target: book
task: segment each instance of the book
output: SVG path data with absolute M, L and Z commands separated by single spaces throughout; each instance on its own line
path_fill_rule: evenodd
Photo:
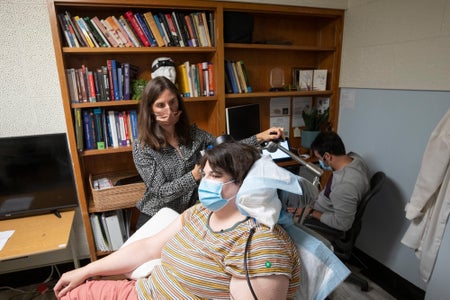
M 124 16 L 129 22 L 136 33 L 141 42 L 143 46 L 148 47 L 150 47 L 151 46 L 149 41 L 142 30 L 134 17 L 134 15 L 132 11 L 130 10 L 126 12 L 125 11 Z
M 179 46 L 183 47 L 187 46 L 187 42 L 186 44 L 185 41 L 182 35 L 182 34 L 178 20 L 175 12 L 173 11 L 171 15 L 170 13 L 167 17 L 171 19 L 172 23 L 173 23 L 174 29 L 178 38 L 178 40 Z
M 181 12 L 177 12 L 176 11 L 172 12 L 172 14 L 173 17 L 176 22 L 176 24 L 179 28 L 181 39 L 182 39 L 185 46 L 193 47 L 192 43 L 191 42 L 186 23 L 184 16 L 185 15 Z
M 119 123 L 120 141 L 120 145 L 125 146 L 130 146 L 130 141 L 128 131 L 128 126 L 126 125 L 127 121 L 127 116 L 126 112 L 122 112 L 124 111 L 118 113 Z
M 85 149 L 87 150 L 96 149 L 96 147 L 94 139 L 93 116 L 91 113 L 92 112 L 90 109 L 86 109 L 82 111 L 83 115 L 83 125 L 84 141 Z
M 137 36 L 137 35 L 129 23 L 125 18 L 123 15 L 120 15 L 118 20 L 120 24 L 127 34 L 131 41 L 134 47 L 141 47 L 142 45 L 142 44 Z
M 237 61 L 237 63 L 239 66 L 243 76 L 247 92 L 249 93 L 253 91 L 252 90 L 251 86 L 249 82 L 248 75 L 243 61 L 241 60 L 239 61 Z
M 137 13 L 134 14 L 134 18 L 135 18 L 138 24 L 141 28 L 148 40 L 150 44 L 150 46 L 154 47 L 158 46 L 157 45 L 156 41 L 147 24 L 142 14 L 137 12 Z
M 119 147 L 119 142 L 118 135 L 117 131 L 118 129 L 116 125 L 116 116 L 115 111 L 108 111 L 107 122 L 107 123 L 109 127 L 109 131 L 111 132 L 111 137 L 110 135 L 111 141 L 111 146 L 117 148 L 115 147 Z
M 209 62 L 208 63 L 208 76 L 209 92 L 209 96 L 214 96 L 215 92 L 215 86 L 214 67 L 213 63 Z
M 215 31 L 214 14 L 214 12 L 211 12 L 211 11 L 207 13 L 208 17 L 208 26 L 210 37 L 211 42 L 211 46 L 215 46 L 215 36 L 216 38 Z
M 105 19 L 101 19 L 100 21 L 104 26 L 108 32 L 111 39 L 110 41 L 114 46 L 115 47 L 125 47 L 125 45 L 124 43 L 118 34 L 113 28 L 110 23 Z
M 104 26 L 96 16 L 92 18 L 91 17 L 90 21 L 92 25 L 97 31 L 105 46 L 106 47 L 111 47 L 112 45 L 109 38 L 108 39 L 109 34 L 105 27 Z
M 131 129 L 131 136 L 133 140 L 137 140 L 138 136 L 138 132 L 137 115 L 137 111 L 135 110 L 130 110 L 129 113 L 129 121 Z
M 102 87 L 102 91 L 104 94 L 104 100 L 106 101 L 110 101 L 111 99 L 110 87 L 110 83 L 109 74 L 107 66 L 101 66 L 101 70 L 102 76 L 101 75 Z
M 72 29 L 81 48 L 82 47 L 90 47 L 85 39 L 83 34 L 77 23 L 72 17 L 71 14 L 67 11 L 65 11 L 64 16 L 66 21 L 69 26 L 69 31 L 72 27 Z
M 324 91 L 326 90 L 327 76 L 327 71 L 328 70 L 324 69 L 313 70 L 313 90 Z
M 81 31 L 89 47 L 93 48 L 96 47 L 89 34 L 86 27 L 85 26 L 83 21 L 79 16 L 75 16 L 74 19 Z
M 65 69 L 66 79 L 67 84 L 69 93 L 70 102 L 73 103 L 77 103 L 79 102 L 78 95 L 78 91 L 76 85 L 75 69 L 73 68 L 68 68 L 70 69 Z
M 155 22 L 162 36 L 166 47 L 169 46 L 170 46 L 170 40 L 165 29 L 161 20 L 158 14 L 154 14 L 153 16 L 155 20 Z
M 101 225 L 100 216 L 99 214 L 93 213 L 94 214 L 90 214 L 90 219 L 95 242 L 96 248 L 99 251 L 110 251 L 110 249 L 105 236 L 105 232 Z
M 87 78 L 89 94 L 89 102 L 96 102 L 97 100 L 97 92 L 94 77 L 93 71 L 87 70 Z
M 187 14 L 184 16 L 186 24 L 191 41 L 192 46 L 194 47 L 198 47 L 199 45 L 198 39 L 194 24 L 192 18 L 193 17 L 189 14 Z
M 110 90 L 110 94 L 111 100 L 120 100 L 119 97 L 119 91 L 117 73 L 117 65 L 116 60 L 112 59 L 108 59 L 107 62 L 108 74 L 109 78 Z
M 99 108 L 95 108 L 91 111 L 93 111 L 94 123 L 94 131 L 95 135 L 96 147 L 98 149 L 104 149 L 106 148 L 105 143 L 105 133 L 103 132 L 103 128 L 102 117 L 101 117 L 103 109 Z
M 124 40 L 126 41 L 125 47 L 134 47 L 134 45 L 131 39 L 131 38 L 122 26 L 117 17 L 113 15 L 112 17 L 112 21 L 116 24 L 116 27 L 120 37 Z
M 239 89 L 237 84 L 235 74 L 234 76 L 234 71 L 232 66 L 232 62 L 229 60 L 225 60 L 225 64 L 226 72 L 230 82 L 231 88 L 233 93 L 239 93 Z
M 104 221 L 104 225 L 106 225 L 108 234 L 109 235 L 110 247 L 112 251 L 118 250 L 122 245 L 124 243 L 124 239 L 122 229 L 118 215 L 118 211 L 109 211 L 103 213 L 105 222 Z
M 118 100 L 124 100 L 123 90 L 124 82 L 123 74 L 123 70 L 120 64 L 119 66 L 118 64 L 117 69 L 117 73 L 118 91 L 118 96 L 119 96 Z
M 161 26 L 163 29 L 169 41 L 169 45 L 167 46 L 178 46 L 178 42 L 174 39 L 174 35 L 172 34 L 171 29 L 167 21 L 167 19 L 165 15 L 165 13 L 158 13 L 160 22 L 161 22 Z
M 73 109 L 74 117 L 74 125 L 76 141 L 77 149 L 79 151 L 83 151 L 84 149 L 84 144 L 83 121 L 82 110 L 79 108 L 75 108 Z
M 164 40 L 160 32 L 153 16 L 152 12 L 149 11 L 145 13 L 144 12 L 143 16 L 147 23 L 156 41 L 158 47 L 162 47 L 165 46 Z
M 74 37 L 72 35 L 69 29 L 67 22 L 65 21 L 64 14 L 60 13 L 62 14 L 57 14 L 57 19 L 64 37 L 65 37 L 66 45 L 69 47 L 77 47 L 75 43 Z
M 184 63 L 182 64 L 181 64 L 176 67 L 177 73 L 177 79 L 179 86 L 179 90 L 181 94 L 182 97 L 189 97 L 191 96 L 188 78 L 188 72 L 186 69 L 186 64 Z
M 200 16 L 204 27 L 205 33 L 207 43 L 207 46 L 211 47 L 210 46 L 212 45 L 211 41 L 209 28 L 208 25 L 208 21 L 206 17 L 206 13 L 205 12 L 201 12 L 199 18 Z
M 236 64 L 235 61 L 232 61 L 231 64 L 232 70 L 232 74 L 234 77 L 234 81 L 236 82 L 237 88 L 237 93 L 241 93 L 243 92 L 238 76 L 236 68 Z
M 92 36 L 94 41 L 96 41 L 97 45 L 97 47 L 108 47 L 108 45 L 107 41 L 104 40 L 101 35 L 102 34 L 100 30 L 97 30 L 96 26 L 94 26 L 94 23 L 92 23 L 90 18 L 88 17 L 84 17 L 83 20 L 86 26 L 89 30 L 90 33 L 91 31 L 91 36 Z
M 120 25 L 120 24 L 117 19 L 113 16 L 110 16 L 106 18 L 104 23 L 107 28 L 110 28 L 115 37 L 119 44 L 119 47 L 131 47 L 133 46 L 131 42 L 125 32 Z
M 88 98 L 87 83 L 86 76 L 83 70 L 83 68 L 78 68 L 77 70 L 76 68 L 76 73 L 78 80 L 78 84 L 80 93 L 79 96 L 81 95 L 80 102 L 88 102 Z

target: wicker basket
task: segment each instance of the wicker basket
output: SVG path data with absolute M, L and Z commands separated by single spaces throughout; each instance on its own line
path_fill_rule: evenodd
M 89 174 L 89 182 L 92 195 L 94 209 L 98 211 L 105 211 L 133 207 L 143 196 L 145 189 L 145 184 L 142 182 L 110 187 L 105 189 L 97 190 L 93 188 L 93 184 L 94 180 L 105 177 L 110 179 L 113 185 L 119 180 L 125 178 L 137 175 L 135 172 L 122 172 L 118 173 L 115 173 L 96 175 Z

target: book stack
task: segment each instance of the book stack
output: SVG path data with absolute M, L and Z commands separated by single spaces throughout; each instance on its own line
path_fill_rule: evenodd
M 182 47 L 214 47 L 214 13 L 202 11 L 188 13 L 179 11 L 153 12 L 149 11 L 145 12 L 134 12 L 129 10 L 118 16 L 109 16 L 103 19 L 98 18 L 97 16 L 89 17 L 72 16 L 68 11 L 57 15 L 58 21 L 67 46 L 72 48 L 87 47 L 161 47 L 167 46 Z
M 182 97 L 191 97 L 210 96 L 214 96 L 215 90 L 213 74 L 214 76 L 214 67 L 211 62 L 207 62 L 191 63 L 187 61 L 176 67 L 177 71 L 177 79 L 179 87 L 180 92 Z
M 138 139 L 137 122 L 137 110 L 119 111 L 112 110 L 106 111 L 102 108 L 85 109 L 75 108 L 74 110 L 75 129 L 77 148 L 80 151 L 88 150 L 114 148 L 125 146 L 130 146 L 134 140 Z
M 249 82 L 248 77 L 244 63 L 242 60 L 237 61 L 225 60 L 225 83 L 226 93 L 248 93 L 253 92 Z
M 132 99 L 131 84 L 137 76 L 139 68 L 129 63 L 120 63 L 113 59 L 108 59 L 106 65 L 91 69 L 84 65 L 79 68 L 73 68 L 65 69 L 70 100 L 74 103 L 108 101 L 127 100 Z
M 100 213 L 95 213 L 90 215 L 90 219 L 97 251 L 113 251 L 118 250 L 129 237 L 130 235 L 130 228 L 131 210 L 116 210 Z

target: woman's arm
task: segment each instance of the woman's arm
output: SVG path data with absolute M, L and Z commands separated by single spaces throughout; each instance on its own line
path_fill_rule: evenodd
M 182 228 L 181 215 L 175 220 L 169 226 L 153 236 L 137 241 L 126 246 L 99 260 L 93 262 L 83 267 L 63 274 L 57 283 L 54 288 L 55 293 L 58 298 L 63 296 L 68 292 L 81 284 L 90 277 L 97 276 L 105 276 L 123 274 L 130 272 L 142 264 L 150 260 L 160 258 L 162 250 L 167 241 L 173 237 Z
M 267 276 L 255 277 L 250 279 L 251 284 L 254 291 L 258 300 L 271 300 L 286 299 L 288 290 L 289 282 L 289 277 L 282 275 L 271 275 Z M 250 289 L 246 280 L 240 278 L 232 277 L 230 284 L 230 298 L 236 300 L 243 299 L 247 300 L 250 299 L 254 299 Z

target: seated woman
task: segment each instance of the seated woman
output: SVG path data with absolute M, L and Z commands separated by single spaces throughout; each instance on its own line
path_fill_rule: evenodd
M 188 209 L 166 228 L 156 235 L 134 242 L 103 258 L 78 269 L 63 274 L 53 289 L 58 299 L 197 299 L 201 298 L 226 299 L 292 299 L 300 285 L 300 261 L 297 249 L 289 236 L 279 224 L 272 228 L 255 222 L 254 218 L 243 216 L 236 203 L 235 198 L 244 179 L 252 166 L 261 156 L 255 147 L 237 142 L 226 142 L 206 151 L 200 162 L 202 179 L 199 186 L 200 203 Z M 161 265 L 155 266 L 150 276 L 136 280 L 99 280 L 85 281 L 94 276 L 105 276 L 129 273 L 145 262 L 156 258 L 161 258 Z

